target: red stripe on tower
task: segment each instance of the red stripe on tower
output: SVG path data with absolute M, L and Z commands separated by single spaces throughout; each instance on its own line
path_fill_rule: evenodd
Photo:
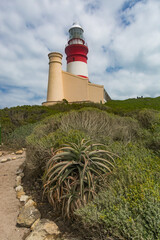
M 88 48 L 84 40 L 83 33 L 84 32 L 82 28 L 79 24 L 74 23 L 70 29 L 69 30 L 69 39 L 68 44 L 65 49 L 65 52 L 67 56 L 66 58 L 67 62 L 67 72 L 80 76 L 86 78 L 88 78 L 88 73 L 87 60 Z

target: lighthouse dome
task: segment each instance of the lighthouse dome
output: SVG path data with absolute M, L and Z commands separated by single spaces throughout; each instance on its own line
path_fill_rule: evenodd
M 77 23 L 73 23 L 73 24 L 69 30 L 69 38 L 70 40 L 74 38 L 84 39 L 83 34 L 84 31 L 82 27 Z
M 70 29 L 75 28 L 79 28 L 83 30 L 83 29 L 80 25 L 80 24 L 76 22 L 74 23 L 73 24 Z

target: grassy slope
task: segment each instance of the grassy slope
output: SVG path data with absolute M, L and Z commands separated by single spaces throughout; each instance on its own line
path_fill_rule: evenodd
M 132 111 L 133 112 L 146 108 L 149 109 L 159 110 L 160 112 L 160 97 L 156 97 L 158 98 L 153 98 L 131 99 L 121 101 L 119 100 L 114 100 L 110 101 L 103 105 L 101 104 L 88 103 L 74 104 L 66 104 L 64 103 L 55 105 L 50 107 L 40 106 L 20 106 L 9 108 L 0 109 L 0 122 L 2 126 L 2 141 L 5 142 L 5 140 L 9 134 L 10 134 L 16 129 L 24 125 L 36 123 L 49 116 L 61 112 L 67 112 L 71 110 L 77 110 L 86 107 L 92 107 L 104 110 L 108 112 L 114 113 L 120 115 L 128 115 L 128 113 L 131 113 L 130 116 L 132 116 Z
M 103 236 L 109 235 L 118 239 L 143 239 L 160 239 L 159 214 L 160 205 L 159 186 L 160 188 L 159 173 L 160 162 L 159 155 L 149 150 L 147 146 L 154 144 L 156 147 L 156 151 L 159 146 L 159 125 L 160 124 L 149 118 L 154 116 L 153 111 L 149 111 L 147 117 L 145 112 L 141 116 L 142 124 L 146 118 L 151 124 L 141 125 L 145 132 L 144 138 L 152 143 L 146 142 L 145 141 L 137 145 L 133 142 L 126 144 L 122 141 L 115 141 L 109 146 L 111 151 L 115 152 L 121 157 L 117 162 L 117 167 L 113 176 L 109 181 L 110 188 L 106 188 L 102 196 L 99 197 L 85 208 L 80 210 L 79 217 L 88 230 L 91 227 L 96 228 L 100 226 L 97 230 L 98 236 L 105 235 Z M 126 115 L 133 117 L 135 112 L 139 113 L 140 110 L 145 109 L 152 109 L 160 111 L 160 97 L 156 98 L 130 99 L 122 101 L 113 100 L 108 102 L 104 105 L 100 104 L 58 104 L 51 107 L 33 106 L 25 106 L 12 108 L 8 109 L 8 108 L 0 110 L 0 116 L 2 124 L 3 137 L 9 136 L 12 131 L 17 130 L 11 138 L 15 137 L 15 142 L 21 136 L 21 143 L 25 137 L 33 131 L 32 124 L 39 122 L 46 117 L 60 112 L 64 112 L 72 110 L 77 110 L 86 107 L 96 107 L 112 113 L 115 113 L 123 116 Z M 62 138 L 58 131 L 55 139 Z M 96 122 L 100 123 L 99 118 Z M 66 122 L 64 122 L 65 128 L 66 126 Z M 42 133 L 46 134 L 46 130 Z M 33 148 L 29 149 L 33 152 Z M 98 233 L 99 228 L 101 233 Z M 68 136 L 71 137 L 75 137 L 75 133 L 74 136 Z
M 158 98 L 144 98 L 136 99 L 118 100 L 114 100 L 108 101 L 105 105 L 111 108 L 111 110 L 115 113 L 124 113 L 139 110 L 146 108 L 147 109 L 152 109 L 160 111 L 160 97 L 156 97 Z

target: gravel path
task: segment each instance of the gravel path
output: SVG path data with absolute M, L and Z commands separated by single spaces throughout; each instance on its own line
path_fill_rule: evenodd
M 0 164 L 0 240 L 22 240 L 25 233 L 26 234 L 29 230 L 25 228 L 20 228 L 16 227 L 16 222 L 19 211 L 20 204 L 18 199 L 16 199 L 16 195 L 14 187 L 15 183 L 16 173 L 16 171 L 21 164 L 23 163 L 25 157 L 25 154 L 18 156 L 16 156 L 16 160 L 12 160 L 7 162 L 1 163 Z M 11 157 L 11 155 L 3 155 L 3 157 L 0 157 L 0 162 L 2 160 L 1 159 Z

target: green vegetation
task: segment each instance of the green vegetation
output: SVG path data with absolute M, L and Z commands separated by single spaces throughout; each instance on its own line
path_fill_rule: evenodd
M 66 102 L 49 107 L 35 106 L 26 106 L 0 110 L 0 114 L 2 126 L 2 141 L 12 147 L 17 148 L 27 146 L 26 172 L 26 176 L 41 179 L 44 184 L 43 192 L 47 195 L 50 203 L 65 216 L 73 218 L 76 225 L 81 226 L 84 232 L 84 239 L 107 239 L 108 236 L 114 239 L 160 240 L 160 97 L 153 99 L 149 98 L 131 99 L 123 101 L 111 101 L 104 104 L 94 104 L 90 103 L 78 104 L 69 104 Z M 99 146 L 94 144 L 99 142 Z
M 63 216 L 69 217 L 74 215 L 74 211 L 92 200 L 96 194 L 98 189 L 104 180 L 105 176 L 108 176 L 108 173 L 111 173 L 114 166 L 113 163 L 114 162 L 113 155 L 111 152 L 104 150 L 105 146 L 101 144 L 94 144 L 89 141 L 82 139 L 78 144 L 72 143 L 65 144 L 62 148 L 58 149 L 53 153 L 53 157 L 47 162 L 45 175 L 44 178 L 44 192 L 46 192 L 48 196 L 49 201 L 56 211 L 61 209 Z
M 142 98 L 136 99 L 118 100 L 114 100 L 108 101 L 105 105 L 111 108 L 111 111 L 118 114 L 125 114 L 125 113 L 139 110 L 146 109 L 152 109 L 160 111 L 160 97 L 156 97 L 158 98 Z
M 83 223 L 85 229 L 95 229 L 93 231 L 97 233 L 97 237 L 104 236 L 111 236 L 115 239 L 144 239 L 160 240 L 160 158 L 157 157 L 151 152 L 142 147 L 130 143 L 126 146 L 121 147 L 121 144 L 114 144 L 111 148 L 118 151 L 122 158 L 116 160 L 117 165 L 113 173 L 115 173 L 107 180 L 103 191 L 99 194 L 97 198 L 86 206 L 80 209 L 76 212 L 79 220 Z M 89 231 L 92 233 L 92 230 Z
M 53 106 L 48 107 L 42 106 L 20 106 L 9 108 L 0 109 L 0 121 L 2 129 L 2 142 L 6 145 L 10 145 L 10 147 L 15 147 L 15 140 L 12 146 L 12 138 L 13 136 L 14 140 L 17 135 L 17 128 L 27 125 L 30 128 L 29 124 L 33 124 L 38 122 L 49 116 L 56 114 L 56 113 L 67 112 L 71 110 L 76 110 L 80 109 L 84 107 L 94 107 L 100 109 L 107 110 L 107 107 L 101 104 L 90 103 L 74 104 L 68 104 L 64 102 L 60 104 L 56 104 Z M 18 149 L 20 147 L 25 147 L 24 142 L 23 140 L 23 146 L 20 142 L 20 146 L 18 143 L 17 145 Z M 14 130 L 16 130 L 15 137 L 14 134 Z M 24 130 L 20 129 L 21 133 Z M 25 127 L 25 131 L 27 134 L 26 128 Z M 25 136 L 27 137 L 29 135 L 28 134 Z M 12 134 L 12 137 L 9 136 Z M 30 130 L 29 133 L 30 135 Z
M 143 130 L 141 129 L 137 120 L 126 117 L 113 116 L 113 115 L 106 112 L 98 110 L 94 108 L 86 108 L 76 111 L 71 111 L 68 113 L 60 113 L 45 119 L 38 124 L 34 129 L 31 135 L 27 137 L 26 141 L 27 143 L 27 157 L 28 155 L 27 165 L 31 172 L 33 171 L 35 176 L 36 173 L 42 172 L 47 162 L 51 156 L 51 152 L 50 149 L 53 148 L 54 150 L 58 148 L 63 144 L 67 142 L 73 142 L 77 144 L 83 138 L 87 139 L 91 139 L 96 142 L 99 142 L 103 144 L 107 145 L 111 142 L 116 141 L 121 141 L 125 144 L 131 141 L 136 141 L 141 139 L 145 133 L 143 135 Z

